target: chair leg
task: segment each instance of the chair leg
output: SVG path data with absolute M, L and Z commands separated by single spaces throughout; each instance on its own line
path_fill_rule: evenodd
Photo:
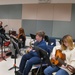
M 36 73 L 36 75 L 38 75 L 38 74 L 40 70 L 40 69 L 39 67 Z
M 5 45 L 4 47 L 4 53 L 8 52 L 9 51 L 5 51 Z
M 3 46 L 4 50 L 4 53 L 6 53 L 5 48 L 5 46 Z
M 38 69 L 36 73 L 36 75 L 38 75 L 38 73 L 39 73 L 39 75 L 42 75 L 42 60 L 41 60 L 40 67 Z M 40 72 L 40 73 L 39 72 Z

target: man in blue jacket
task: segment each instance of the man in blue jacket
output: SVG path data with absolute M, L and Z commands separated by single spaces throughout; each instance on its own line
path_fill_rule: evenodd
M 20 63 L 19 70 L 18 72 L 17 70 L 17 75 L 28 75 L 28 73 L 29 73 L 31 69 L 34 64 L 39 64 L 41 59 L 40 58 L 37 52 L 35 52 L 37 51 L 32 49 L 34 48 L 28 48 L 28 52 L 30 52 L 24 55 L 23 56 Z M 47 47 L 46 43 L 44 39 L 45 33 L 42 31 L 40 31 L 36 33 L 36 41 L 34 45 L 39 47 L 45 50 L 46 52 L 48 50 Z

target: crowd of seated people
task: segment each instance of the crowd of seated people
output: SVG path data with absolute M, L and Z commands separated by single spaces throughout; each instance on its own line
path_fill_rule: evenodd
M 31 47 L 27 49 L 28 51 L 28 53 L 22 56 L 22 57 L 19 67 L 19 71 L 17 71 L 17 75 L 28 75 L 31 69 L 34 64 L 39 64 L 41 59 L 40 59 L 39 55 L 35 49 Z M 44 41 L 45 34 L 46 33 L 42 31 L 38 31 L 36 34 L 36 43 L 35 41 L 34 45 L 39 47 L 43 49 L 48 52 L 48 48 L 47 47 L 45 39 Z
M 51 64 L 46 68 L 44 70 L 44 74 L 47 75 L 53 75 L 54 72 L 56 72 L 56 75 L 70 75 L 75 74 L 75 53 L 74 55 L 75 51 L 75 43 L 74 45 L 72 36 L 68 35 L 63 36 L 59 45 L 56 45 L 55 41 L 56 42 L 53 38 L 52 40 L 46 36 L 44 31 L 38 31 L 35 36 L 35 40 L 37 41 L 34 42 L 34 46 L 36 46 L 40 48 L 41 48 L 47 52 L 48 52 L 50 59 L 49 58 Z M 19 66 L 19 69 L 16 73 L 16 75 L 28 75 L 33 65 L 38 64 L 40 64 L 41 58 L 38 56 L 40 56 L 38 52 L 36 51 L 34 47 L 28 47 L 27 49 L 27 53 L 22 56 Z M 16 40 L 19 48 L 19 49 L 21 48 L 25 48 L 25 46 L 26 36 L 23 28 L 19 28 L 19 34 L 15 35 L 17 34 L 14 35 L 14 32 L 12 32 L 10 33 L 10 37 L 11 37 Z M 15 52 L 14 48 L 15 50 L 13 43 L 11 43 L 10 48 L 12 52 L 12 56 L 10 57 L 15 57 Z M 0 22 L 0 34 L 4 34 L 5 36 L 5 30 L 2 26 L 2 22 Z M 64 60 L 61 59 L 59 54 L 57 58 L 56 55 L 56 54 L 59 49 L 59 52 L 63 52 L 61 53 L 65 55 L 64 58 Z M 53 45 L 51 44 L 51 40 L 54 44 Z M 59 62 L 56 64 L 54 63 Z M 48 44 L 46 43 L 47 41 L 48 43 Z M 60 62 L 62 61 L 63 63 Z M 51 61 L 52 60 L 54 61 Z
M 9 36 L 10 34 L 11 39 L 12 37 L 18 46 L 20 48 L 18 49 L 23 48 L 25 47 L 25 43 L 26 39 L 25 33 L 23 28 L 19 28 L 19 34 L 15 34 L 17 33 L 14 31 L 10 31 Z M 14 58 L 15 56 L 15 50 L 13 42 L 11 42 L 10 48 L 12 52 L 12 56 L 10 57 Z M 18 54 L 18 51 L 16 49 L 16 54 Z M 17 56 L 16 55 L 16 57 L 17 57 Z
M 66 66 L 62 64 L 60 65 L 62 66 L 56 65 L 54 64 L 49 66 L 44 70 L 44 74 L 47 75 L 52 75 L 55 71 L 56 73 L 56 75 L 60 75 L 62 71 L 62 74 L 66 75 L 70 75 L 74 73 L 75 71 L 75 58 L 74 60 L 75 54 L 74 56 L 75 49 L 75 45 L 73 44 L 73 40 L 71 36 L 69 35 L 65 35 L 61 40 L 60 45 L 56 46 L 52 46 L 50 45 L 51 50 L 53 48 L 52 52 L 50 53 L 52 54 L 49 53 L 48 48 L 48 47 L 44 38 L 45 38 L 45 32 L 44 31 L 40 31 L 36 33 L 36 40 L 35 38 L 36 41 L 34 45 L 35 45 L 45 50 L 50 54 L 50 62 L 51 64 L 51 59 L 55 60 L 56 59 L 55 54 L 56 54 L 56 50 L 58 49 L 64 53 L 65 54 L 65 58 L 64 62 L 66 63 Z M 19 69 L 19 71 L 17 71 L 17 75 L 28 75 L 32 67 L 32 65 L 39 64 L 41 59 L 40 59 L 39 55 L 35 49 L 31 47 L 27 49 L 28 51 L 28 53 L 22 56 L 22 58 L 20 62 Z M 67 70 L 67 65 L 70 65 L 70 67 L 74 68 L 69 70 L 68 68 Z

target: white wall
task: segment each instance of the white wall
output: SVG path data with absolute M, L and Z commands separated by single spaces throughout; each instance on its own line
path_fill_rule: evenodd
M 22 25 L 21 24 L 21 20 L 15 19 L 0 19 L 1 22 L 2 20 L 3 24 L 3 28 L 5 25 L 8 25 L 5 29 L 7 33 L 10 29 L 16 30 L 14 31 L 17 31 L 17 34 L 19 29 Z
M 24 4 L 22 7 L 22 19 L 26 19 L 37 20 L 51 20 L 64 21 L 71 21 L 71 14 L 72 4 Z
M 75 3 L 75 0 L 51 0 L 51 3 Z
M 38 3 L 38 0 L 0 0 L 0 5 L 9 4 L 23 4 L 34 3 Z
M 49 0 L 0 0 L 0 5 L 9 4 L 29 4 L 36 3 L 40 3 L 40 1 L 44 2 L 42 1 L 47 2 Z M 53 3 L 75 3 L 75 0 L 51 0 L 48 2 Z

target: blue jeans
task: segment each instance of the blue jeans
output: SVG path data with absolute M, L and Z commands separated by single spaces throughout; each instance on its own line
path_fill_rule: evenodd
M 20 63 L 19 70 L 23 75 L 28 75 L 28 73 L 29 73 L 31 69 L 34 64 L 39 64 L 41 59 L 37 56 L 34 56 L 30 53 L 24 55 L 23 56 Z
M 53 72 L 56 72 L 56 75 L 69 75 L 65 70 L 61 69 L 58 67 L 57 66 L 53 67 L 50 66 L 48 67 L 44 70 L 44 74 L 47 75 L 52 75 Z
M 57 71 L 56 74 L 57 75 L 69 75 L 68 72 L 64 71 L 66 70 L 61 69 Z
M 47 75 L 52 75 L 52 73 L 58 71 L 60 68 L 56 66 L 52 67 L 51 66 L 47 67 L 44 71 L 44 74 Z

